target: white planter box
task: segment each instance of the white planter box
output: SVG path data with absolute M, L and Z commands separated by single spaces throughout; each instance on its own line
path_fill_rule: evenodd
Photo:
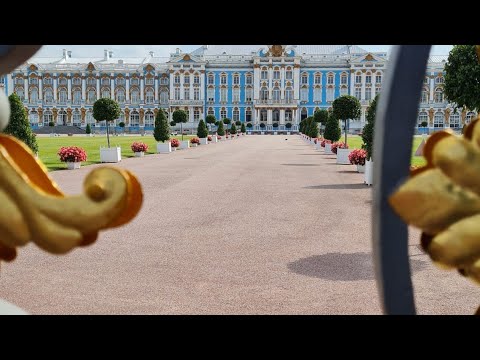
M 87 137 L 91 137 L 91 134 L 86 134 Z
M 119 147 L 114 147 L 110 148 L 100 148 L 100 159 L 102 163 L 117 163 L 121 161 L 121 148 Z
M 66 162 L 67 166 L 67 167 L 69 170 L 80 169 L 81 165 L 81 162 Z
M 263 131 L 261 131 L 261 135 L 265 135 L 265 132 Z
M 186 141 L 180 141 L 180 144 L 179 149 L 188 149 L 190 146 L 190 141 L 188 140 L 184 140 Z
M 343 149 L 337 148 L 337 164 L 348 165 L 350 165 L 350 162 L 348 158 L 349 155 L 352 150 L 353 149 Z
M 200 138 L 200 145 L 208 145 L 209 141 L 208 143 L 208 138 Z
M 216 135 L 211 135 L 212 139 L 211 143 L 217 143 L 218 141 L 218 139 Z
M 177 150 L 177 147 L 171 147 L 171 151 L 173 152 Z
M 364 172 L 365 180 L 365 184 L 368 185 L 372 185 L 373 181 L 373 162 L 367 160 L 365 166 L 365 174 Z
M 170 141 L 165 142 L 167 143 L 157 143 L 157 153 L 169 153 L 173 150 L 172 149 Z
M 289 135 L 291 134 L 288 130 L 286 134 Z
M 190 147 L 196 147 L 199 145 L 196 143 L 190 143 Z
M 278 134 L 275 130 L 274 135 L 278 135 Z
M 357 165 L 357 171 L 360 173 L 364 173 L 365 171 L 365 165 Z
M 333 152 L 331 150 L 331 144 L 329 143 L 325 143 L 325 148 L 324 146 L 325 154 L 333 154 Z
M 320 150 L 321 146 L 320 145 L 321 141 L 317 140 L 317 144 L 316 142 L 315 147 L 316 150 Z
M 144 152 L 135 152 L 134 155 L 135 153 L 135 157 L 144 157 Z

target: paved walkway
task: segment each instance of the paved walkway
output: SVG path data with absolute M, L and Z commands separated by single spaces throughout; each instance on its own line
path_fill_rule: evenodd
M 381 314 L 371 261 L 370 228 L 371 189 L 362 184 L 363 175 L 355 172 L 354 165 L 335 165 L 335 158 L 314 150 L 297 136 L 251 136 L 232 141 L 180 151 L 167 155 L 153 155 L 140 159 L 126 159 L 119 165 L 135 171 L 143 184 L 146 197 L 142 211 L 132 223 L 124 227 L 103 233 L 94 245 L 59 257 L 48 254 L 31 245 L 20 250 L 17 260 L 10 264 L 3 264 L 0 273 L 0 296 L 34 314 Z M 480 303 L 480 289 L 455 273 L 436 269 L 418 247 L 418 232 L 412 232 L 410 245 L 418 310 L 422 314 L 472 314 Z M 86 167 L 76 171 L 59 171 L 52 174 L 65 192 L 73 194 L 81 191 L 82 179 L 93 167 Z

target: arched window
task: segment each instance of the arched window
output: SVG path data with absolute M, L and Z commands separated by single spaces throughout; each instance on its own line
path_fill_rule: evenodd
M 29 99 L 30 97 L 30 103 L 35 104 L 33 103 L 37 103 L 38 99 L 38 88 L 34 87 L 30 88 L 32 89 L 29 89 L 30 94 Z M 38 120 L 37 121 L 38 123 Z
M 149 74 L 145 78 L 145 85 L 154 85 L 154 81 L 155 81 L 153 76 Z
M 193 112 L 194 119 L 193 117 L 194 122 L 198 122 L 200 118 L 200 113 L 199 108 L 194 108 L 194 114 Z
M 239 114 L 239 110 L 236 106 L 233 111 L 233 121 L 236 122 L 234 121 L 239 121 L 240 117 Z
M 147 111 L 144 116 L 144 120 L 145 126 L 150 126 L 148 127 L 154 126 L 154 113 L 151 111 Z
M 301 77 L 301 84 L 308 84 L 308 75 L 307 73 L 303 73 Z
M 371 101 L 372 95 L 372 91 L 371 87 L 369 87 L 365 89 L 365 100 L 369 101 L 370 99 Z
M 247 73 L 246 76 L 246 85 L 252 85 L 253 83 L 253 79 L 251 74 L 249 73 Z
M 347 95 L 348 95 L 348 87 L 346 86 L 342 86 L 340 89 L 340 96 Z
M 240 90 L 238 86 L 237 86 L 233 88 L 233 102 L 240 102 Z
M 122 88 L 117 88 L 115 96 L 116 97 L 116 101 L 121 104 L 125 102 L 125 90 Z
M 59 77 L 58 80 L 58 85 L 67 85 L 67 79 L 64 77 Z
M 355 76 L 355 83 L 357 84 L 361 84 L 362 80 L 362 76 L 360 72 L 357 72 Z
M 308 102 L 308 88 L 306 87 L 302 87 L 301 90 L 300 96 L 300 100 L 303 102 Z
M 44 96 L 43 96 L 45 104 L 53 104 L 54 97 L 53 94 L 53 90 L 50 88 L 45 88 L 44 91 Z
M 268 91 L 266 87 L 262 87 L 260 91 L 260 97 L 261 101 L 267 101 L 268 99 Z
M 441 88 L 437 88 L 435 91 L 435 103 L 442 103 L 443 101 L 443 92 Z
M 29 79 L 29 84 L 32 85 L 38 85 L 38 79 L 35 75 L 31 75 Z
M 278 123 L 280 119 L 280 113 L 278 109 L 276 109 L 272 111 L 272 120 L 273 122 L 277 122 Z
M 333 85 L 335 83 L 334 79 L 334 75 L 333 73 L 329 73 L 327 79 L 327 84 L 329 85 Z
M 275 102 L 279 102 L 280 100 L 281 95 L 279 94 L 281 94 L 280 89 L 279 87 L 275 87 L 273 90 L 273 99 Z
M 121 76 L 117 76 L 116 80 L 115 81 L 115 85 L 118 86 L 125 86 L 125 82 L 126 84 L 125 78 Z
M 359 100 L 361 100 L 361 87 L 355 87 L 355 97 Z
M 245 118 L 246 122 L 250 122 L 252 119 L 252 113 L 250 108 L 247 108 L 245 114 Z
M 208 107 L 208 111 L 207 114 L 210 115 L 214 115 L 214 110 L 211 106 L 209 109 Z
M 444 126 L 444 122 L 445 118 L 443 113 L 441 112 L 437 112 L 434 117 L 434 128 L 443 128 Z
M 450 117 L 449 118 L 449 123 L 450 128 L 459 128 L 460 126 L 460 115 L 457 111 L 456 113 L 451 113 Z
M 96 100 L 96 90 L 93 88 L 89 88 L 87 92 L 87 104 L 93 104 Z
M 291 122 L 292 120 L 292 111 L 291 109 L 287 109 L 286 111 L 285 109 L 285 121 L 287 122 Z
M 161 104 L 168 103 L 169 96 L 168 94 L 168 90 L 162 90 L 160 93 L 160 102 L 163 103 Z
M 102 98 L 106 98 L 109 99 L 111 95 L 111 92 L 109 88 L 103 88 L 101 91 Z
M 75 77 L 73 77 L 72 80 L 72 85 L 76 86 L 80 86 L 81 84 L 81 78 L 77 76 Z
M 261 71 L 261 79 L 263 80 L 267 80 L 268 78 L 268 71 L 266 67 L 263 67 Z
M 444 82 L 444 78 L 441 76 L 437 76 L 435 80 L 435 84 L 443 84 Z
M 131 91 L 130 97 L 132 105 L 133 104 L 139 104 L 140 100 L 140 93 L 138 89 L 139 88 L 133 88 Z
M 76 126 L 81 126 L 81 114 L 79 110 L 77 109 L 76 108 L 73 112 L 72 119 L 73 125 Z
M 227 92 L 227 88 L 226 87 L 222 87 L 220 90 L 220 101 L 222 102 L 226 102 L 227 100 L 227 96 L 228 96 Z
M 334 87 L 328 87 L 326 92 L 327 102 L 333 102 L 334 100 Z
M 304 107 L 301 111 L 301 120 L 302 120 L 308 117 L 307 109 L 305 108 Z
M 110 86 L 110 78 L 108 77 L 102 77 L 101 80 L 101 85 L 104 86 Z
M 139 118 L 139 114 L 136 110 L 132 110 L 130 114 L 130 125 L 133 126 L 139 126 L 140 116 Z
M 194 84 L 199 85 L 200 83 L 200 76 L 196 73 L 194 76 Z
M 227 117 L 227 113 L 225 108 L 221 108 L 220 115 L 221 120 L 225 119 Z
M 285 91 L 285 98 L 287 103 L 289 103 L 293 102 L 293 89 L 291 87 L 287 87 Z
M 53 121 L 53 115 L 51 111 L 49 110 L 45 110 L 43 113 L 43 125 L 45 126 L 49 126 L 49 123 Z
M 227 83 L 227 75 L 224 73 L 222 73 L 221 76 L 221 85 L 226 85 Z
M 372 82 L 372 77 L 370 72 L 368 72 L 365 77 L 365 83 L 367 84 L 371 84 Z
M 190 83 L 190 76 L 189 74 L 185 74 L 184 77 L 184 84 L 189 85 Z
M 321 73 L 316 73 L 314 77 L 314 84 L 317 85 L 321 85 L 322 81 Z
M 428 125 L 428 116 L 427 112 L 420 112 L 418 116 L 418 122 L 419 126 L 422 122 L 427 122 Z
M 429 93 L 428 89 L 424 89 L 422 90 L 421 99 L 421 103 L 428 103 L 429 97 Z
M 266 122 L 267 120 L 267 110 L 265 109 L 261 109 L 260 112 L 260 121 L 262 122 Z
M 200 91 L 199 87 L 195 87 L 194 90 L 194 100 L 200 100 Z
M 273 73 L 273 79 L 276 80 L 280 80 L 280 71 L 279 67 L 275 67 Z
M 253 97 L 253 90 L 251 86 L 247 86 L 245 90 L 245 101 L 247 102 L 251 102 Z
M 468 112 L 467 115 L 466 113 L 465 124 L 469 124 L 473 119 L 475 117 L 475 113 L 473 112 Z
M 289 67 L 287 67 L 286 70 L 286 79 L 288 80 L 292 80 L 293 78 L 293 73 L 291 68 Z
M 341 78 L 341 85 L 347 85 L 348 81 L 348 75 L 346 73 L 342 73 Z
M 210 102 L 214 102 L 215 94 L 215 90 L 213 86 L 209 86 L 207 90 L 207 100 Z
M 321 95 L 322 97 L 321 91 L 321 87 L 318 87 L 318 86 L 314 88 L 314 101 L 317 102 L 321 102 Z
M 179 86 L 180 82 L 180 76 L 177 72 L 174 76 L 174 84 L 178 84 Z
M 213 85 L 214 83 L 214 74 L 210 73 L 208 75 L 208 83 L 209 85 Z
M 87 86 L 95 86 L 96 84 L 96 78 L 94 77 L 88 77 L 86 83 L 87 81 Z
M 73 89 L 73 104 L 77 105 L 81 104 L 82 98 L 82 93 L 80 88 L 77 88 Z
M 240 78 L 238 73 L 235 73 L 233 76 L 233 84 L 235 85 L 239 85 L 240 83 Z
M 94 126 L 96 123 L 96 121 L 93 116 L 92 110 L 88 110 L 86 114 L 86 123 Z
M 63 88 L 60 88 L 58 92 L 58 100 L 59 104 L 66 104 L 67 100 L 67 89 Z
M 36 110 L 32 110 L 29 115 L 29 121 L 32 126 L 34 126 L 38 125 L 39 119 L 38 114 Z
M 145 96 L 146 104 L 153 104 L 154 102 L 154 91 L 151 87 L 145 89 Z
M 376 82 L 377 84 L 381 84 L 382 82 L 382 74 L 377 73 L 376 78 Z
M 45 74 L 43 79 L 43 83 L 44 87 L 46 85 L 51 85 L 53 84 L 53 80 L 52 77 L 51 77 L 47 74 Z
M 60 125 L 66 125 L 67 123 L 67 114 L 65 110 L 60 110 L 57 115 L 57 123 Z

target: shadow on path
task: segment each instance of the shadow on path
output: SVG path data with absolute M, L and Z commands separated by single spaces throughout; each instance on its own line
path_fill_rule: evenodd
M 282 164 L 280 165 L 289 166 L 321 166 L 318 164 L 305 164 L 299 163 L 296 163 L 292 164 Z
M 373 264 L 372 253 L 366 253 L 358 252 L 356 253 L 330 253 L 303 258 L 288 264 L 289 270 L 300 275 L 335 281 L 348 281 L 371 280 L 375 279 Z M 426 261 L 415 259 L 410 259 L 412 272 L 422 271 L 429 265 Z
M 305 189 L 369 189 L 367 188 L 369 187 L 364 184 L 357 183 L 353 184 L 334 184 L 318 185 L 302 187 Z

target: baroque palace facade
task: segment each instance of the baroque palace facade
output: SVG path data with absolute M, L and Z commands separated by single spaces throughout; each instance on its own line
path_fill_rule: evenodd
M 92 105 L 100 97 L 112 98 L 119 102 L 123 113 L 116 123 L 125 122 L 127 131 L 140 132 L 153 129 L 155 115 L 160 107 L 170 115 L 178 108 L 187 111 L 189 121 L 183 128 L 196 128 L 199 120 L 212 113 L 218 119 L 228 118 L 252 124 L 250 131 L 297 130 L 300 120 L 312 115 L 316 109 L 329 109 L 334 99 L 346 93 L 357 97 L 362 105 L 361 117 L 350 121 L 350 131 L 360 131 L 365 123 L 365 113 L 370 102 L 381 89 L 388 62 L 387 53 L 370 53 L 356 46 L 344 45 L 205 45 L 190 53 L 184 53 L 179 49 L 168 57 L 155 57 L 153 51 L 143 58 L 115 58 L 114 53 L 105 49 L 103 58 L 73 57 L 71 51 L 63 50 L 63 56 L 58 58 L 33 58 L 7 76 L 0 78 L 0 87 L 7 95 L 16 92 L 23 101 L 33 128 L 47 126 L 52 121 L 59 125 L 83 127 L 89 122 L 94 129 L 105 130 L 105 122 L 96 123 L 92 115 Z M 474 112 L 453 112 L 453 106 L 443 99 L 443 68 L 446 56 L 432 56 L 429 61 L 419 110 L 418 123 L 426 121 L 431 131 L 445 127 L 460 128 L 475 116 Z

